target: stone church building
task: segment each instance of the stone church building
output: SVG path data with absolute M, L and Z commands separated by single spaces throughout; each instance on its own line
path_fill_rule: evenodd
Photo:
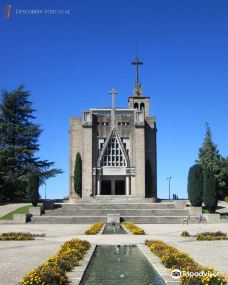
M 84 111 L 81 117 L 70 117 L 70 189 L 69 198 L 75 198 L 74 183 L 74 171 L 76 155 L 79 151 L 82 161 L 82 198 L 88 198 L 103 195 L 123 195 L 142 198 L 153 197 L 157 198 L 157 169 L 156 146 L 156 120 L 154 116 L 150 116 L 150 97 L 144 96 L 139 79 L 139 65 L 143 63 L 137 59 L 132 64 L 136 65 L 136 81 L 132 97 L 128 97 L 128 108 L 115 108 L 115 98 L 116 92 L 113 88 L 111 92 L 112 98 L 112 108 L 94 108 Z

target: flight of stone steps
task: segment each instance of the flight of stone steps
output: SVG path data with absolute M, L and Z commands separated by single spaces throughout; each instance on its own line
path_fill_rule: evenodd
M 168 202 L 152 203 L 152 199 L 129 198 L 123 197 L 109 196 L 108 198 L 103 197 L 87 199 L 82 199 L 72 204 L 68 203 L 55 203 L 55 209 L 51 210 L 45 210 L 45 214 L 41 216 L 35 216 L 31 218 L 31 223 L 48 224 L 87 224 L 99 222 L 106 222 L 107 218 L 107 214 L 119 213 L 122 221 L 131 221 L 135 223 L 154 224 L 181 224 L 185 218 L 189 216 L 189 210 L 184 208 L 177 209 L 174 202 Z M 196 217 L 191 217 L 191 222 L 195 222 Z

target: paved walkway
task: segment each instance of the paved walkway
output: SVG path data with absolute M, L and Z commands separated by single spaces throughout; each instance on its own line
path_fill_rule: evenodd
M 223 201 L 220 201 L 218 204 L 218 205 L 220 208 L 215 211 L 219 213 L 224 213 L 228 214 L 228 203 Z
M 10 204 L 0 205 L 0 217 L 4 216 L 5 215 L 8 213 L 13 211 L 17 209 L 18 208 L 28 205 L 29 204 L 23 203 L 16 203 L 14 204 Z
M 26 232 L 37 233 L 45 233 L 47 237 L 43 238 L 37 238 L 33 241 L 0 241 L 0 285 L 16 285 L 21 279 L 24 275 L 30 271 L 36 266 L 40 265 L 46 258 L 55 254 L 62 243 L 84 232 L 88 227 L 87 225 L 31 225 L 28 224 L 24 225 L 0 225 L 0 233 L 13 231 L 17 232 L 21 231 Z
M 53 255 L 62 243 L 74 237 L 88 240 L 93 244 L 143 244 L 146 239 L 160 239 L 169 243 L 189 253 L 197 261 L 203 265 L 209 265 L 214 267 L 224 273 L 228 276 L 228 241 L 216 241 L 212 242 L 202 241 L 197 241 L 193 238 L 186 238 L 180 237 L 180 233 L 184 230 L 188 230 L 192 234 L 204 231 L 213 231 L 220 230 L 228 232 L 228 224 L 218 224 L 212 225 L 204 224 L 182 225 L 165 224 L 161 225 L 138 225 L 144 228 L 147 234 L 146 236 L 120 235 L 104 235 L 86 236 L 82 234 L 90 225 L 49 225 L 27 224 L 25 225 L 0 225 L 0 233 L 12 231 L 25 231 L 33 233 L 46 233 L 46 238 L 39 238 L 34 241 L 14 241 L 0 242 L 0 275 L 1 285 L 16 285 L 21 278 L 35 266 L 40 264 L 49 256 Z

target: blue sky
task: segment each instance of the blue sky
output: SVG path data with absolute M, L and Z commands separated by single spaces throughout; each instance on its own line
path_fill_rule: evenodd
M 0 1 L 0 40 L 0 89 L 14 89 L 23 83 L 31 93 L 31 98 L 37 111 L 37 122 L 41 124 L 44 131 L 40 139 L 40 157 L 56 162 L 55 166 L 64 169 L 64 174 L 47 181 L 47 198 L 62 197 L 68 194 L 69 116 L 74 115 L 81 115 L 82 111 L 91 107 L 111 106 L 111 99 L 108 91 L 114 86 L 118 91 L 116 106 L 127 107 L 127 98 L 132 95 L 135 78 L 135 68 L 129 63 L 135 58 L 137 42 L 139 58 L 145 62 L 140 71 L 140 77 L 144 94 L 151 97 L 151 114 L 157 116 L 158 138 L 158 196 L 164 198 L 168 196 L 168 176 L 172 176 L 171 191 L 182 197 L 186 197 L 187 178 L 188 170 L 197 158 L 198 150 L 202 143 L 205 131 L 204 125 L 206 121 L 211 125 L 214 140 L 223 155 L 228 156 L 228 134 L 227 130 L 228 114 L 228 0 L 214 0 L 143 0 L 139 1 L 129 0 L 60 0 L 51 1 L 45 0 Z M 18 15 L 15 10 L 31 10 L 34 9 L 63 9 L 70 10 L 70 15 Z M 4 19 L 3 12 L 5 4 L 11 4 L 14 12 L 12 19 Z M 44 197 L 44 188 L 40 194 Z

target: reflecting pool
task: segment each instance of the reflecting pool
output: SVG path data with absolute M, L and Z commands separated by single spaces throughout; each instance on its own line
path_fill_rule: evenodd
M 103 245 L 101 246 L 97 246 L 91 261 L 80 284 L 81 285 L 115 285 L 119 284 L 128 285 L 166 285 L 138 248 L 137 246 L 109 246 Z
M 107 224 L 104 229 L 103 233 L 101 234 L 127 234 L 127 232 L 123 229 L 121 225 L 119 224 L 111 225 L 113 224 Z

